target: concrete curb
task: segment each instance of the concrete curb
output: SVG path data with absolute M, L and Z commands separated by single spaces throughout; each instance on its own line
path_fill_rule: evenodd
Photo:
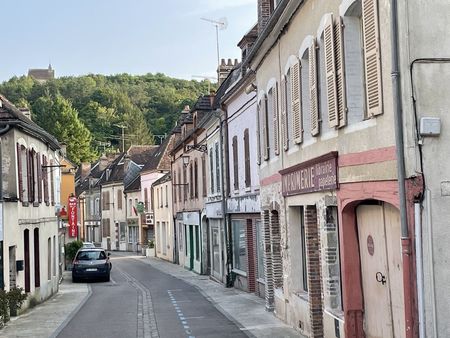
M 88 292 L 83 299 L 73 310 L 66 318 L 58 327 L 53 333 L 50 337 L 51 338 L 56 338 L 59 334 L 67 325 L 84 305 L 90 297 L 92 294 L 92 290 L 91 286 L 87 283 L 88 291 Z

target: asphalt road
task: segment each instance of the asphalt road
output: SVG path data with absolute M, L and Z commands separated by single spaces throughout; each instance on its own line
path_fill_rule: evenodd
M 220 312 L 194 287 L 154 268 L 149 265 L 121 254 L 112 253 L 112 264 L 111 281 L 106 283 L 96 282 L 91 282 L 92 295 L 57 337 L 63 338 L 78 337 L 118 337 L 122 338 L 131 337 L 145 338 L 150 337 L 173 338 L 184 337 L 188 338 L 211 337 L 248 337 L 238 327 Z

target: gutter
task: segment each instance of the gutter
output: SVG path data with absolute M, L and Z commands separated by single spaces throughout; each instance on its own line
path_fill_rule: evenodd
M 397 0 L 392 0 L 390 8 L 391 10 L 390 14 L 391 18 L 390 22 L 391 34 L 391 61 L 392 69 L 391 73 L 393 96 L 394 123 L 396 147 L 398 185 L 401 228 L 401 242 L 402 250 L 403 272 L 404 303 L 405 307 L 405 338 L 413 338 L 413 313 L 412 288 L 411 284 L 414 282 L 411 276 L 412 254 L 412 248 L 408 225 L 406 199 L 406 190 L 405 186 L 406 180 L 404 150 L 403 119 L 403 109 L 402 104 L 399 61 L 398 15 Z

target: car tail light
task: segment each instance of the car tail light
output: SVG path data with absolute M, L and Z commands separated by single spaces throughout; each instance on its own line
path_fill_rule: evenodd
M 74 260 L 73 263 L 73 265 L 78 265 L 79 263 L 79 261 L 78 260 Z

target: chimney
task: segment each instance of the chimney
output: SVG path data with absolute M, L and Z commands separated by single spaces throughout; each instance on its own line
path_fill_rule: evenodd
M 67 147 L 66 143 L 60 143 L 61 148 L 61 152 L 64 157 L 68 156 L 67 155 Z
M 81 163 L 81 181 L 82 181 L 90 174 L 91 168 L 91 164 L 88 162 L 85 162 Z
M 225 59 L 221 59 L 221 62 L 217 70 L 218 76 L 218 82 L 219 86 L 221 85 L 233 68 L 234 67 L 233 63 L 231 59 L 228 59 L 226 63 Z
M 25 108 L 19 108 L 19 109 L 22 113 L 24 115 L 29 119 L 32 120 L 31 116 L 31 112 L 28 108 L 24 107 Z
M 211 88 L 209 97 L 210 99 L 210 104 L 212 108 L 214 106 L 214 102 L 216 94 L 215 90 L 212 90 Z
M 109 161 L 108 162 L 108 157 L 104 154 L 103 153 L 99 160 L 99 170 L 101 171 L 105 170 L 108 165 Z
M 130 163 L 130 156 L 127 152 L 124 156 L 123 161 L 124 169 L 124 173 L 126 173 L 128 171 Z
M 273 4 L 274 0 L 258 0 L 258 34 L 259 36 L 266 26 L 274 9 Z

